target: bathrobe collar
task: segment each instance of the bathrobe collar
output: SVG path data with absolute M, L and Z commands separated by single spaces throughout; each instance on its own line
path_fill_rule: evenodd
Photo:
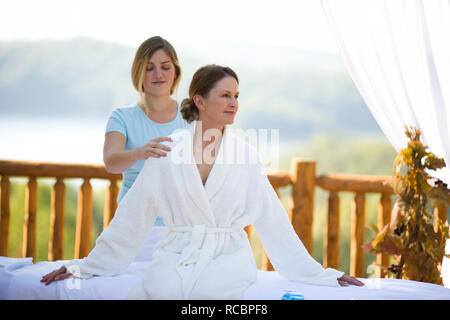
M 230 169 L 230 164 L 228 164 L 225 156 L 234 150 L 226 150 L 232 147 L 230 134 L 226 128 L 225 128 L 216 158 L 205 184 L 204 186 L 194 158 L 193 148 L 195 129 L 199 121 L 194 121 L 188 125 L 188 143 L 185 144 L 186 151 L 191 161 L 187 164 L 182 166 L 183 180 L 186 185 L 186 189 L 191 199 L 203 214 L 211 226 L 216 226 L 216 222 L 215 215 L 210 203 L 211 199 L 215 196 L 225 182 L 228 173 Z

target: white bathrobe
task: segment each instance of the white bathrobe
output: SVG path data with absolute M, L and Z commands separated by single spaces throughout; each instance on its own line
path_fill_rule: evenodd
M 269 181 L 255 149 L 227 129 L 223 136 L 216 159 L 205 184 L 203 184 L 193 156 L 193 135 L 198 121 L 193 121 L 187 129 L 175 132 L 171 135 L 174 141 L 166 144 L 173 149 L 166 158 L 148 158 L 132 187 L 121 201 L 108 228 L 101 233 L 93 250 L 83 259 L 73 260 L 65 266 L 81 278 L 88 278 L 95 275 L 112 275 L 122 273 L 133 259 L 154 224 L 157 214 L 162 217 L 167 228 L 167 232 L 163 239 L 156 245 L 148 272 L 141 283 L 129 292 L 129 299 L 241 299 L 246 288 L 256 280 L 257 270 L 252 252 L 244 227 L 253 224 L 275 269 L 288 280 L 327 286 L 339 286 L 337 279 L 344 273 L 330 268 L 325 269 L 310 256 L 292 227 L 286 212 Z

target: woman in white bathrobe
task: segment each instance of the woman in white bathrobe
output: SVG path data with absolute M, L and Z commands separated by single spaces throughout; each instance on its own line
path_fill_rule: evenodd
M 190 124 L 187 129 L 174 132 L 171 136 L 173 141 L 166 143 L 172 150 L 166 158 L 148 158 L 134 184 L 119 204 L 114 217 L 107 229 L 101 233 L 94 248 L 86 258 L 72 261 L 63 267 L 44 276 L 41 281 L 48 284 L 55 280 L 61 280 L 73 275 L 86 279 L 95 276 L 108 276 L 121 273 L 127 268 L 154 223 L 157 213 L 161 216 L 168 229 L 166 235 L 155 247 L 151 263 L 144 279 L 127 294 L 129 299 L 241 299 L 246 288 L 256 281 L 257 271 L 252 252 L 244 227 L 253 224 L 275 269 L 288 280 L 318 285 L 335 286 L 363 283 L 332 268 L 325 269 L 310 256 L 295 232 L 282 205 L 269 181 L 255 149 L 233 134 L 226 126 L 232 124 L 238 109 L 238 77 L 230 68 L 213 65 L 200 68 L 194 75 L 189 90 L 190 98 L 184 100 L 181 107 L 183 116 Z

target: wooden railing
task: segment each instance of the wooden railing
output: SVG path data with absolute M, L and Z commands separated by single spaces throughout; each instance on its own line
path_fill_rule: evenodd
M 291 162 L 291 173 L 280 171 L 268 174 L 269 179 L 277 194 L 281 187 L 292 186 L 291 196 L 288 213 L 294 228 L 308 251 L 312 255 L 313 237 L 313 225 L 315 190 L 317 186 L 329 192 L 325 226 L 323 266 L 339 269 L 339 231 L 340 225 L 339 192 L 351 192 L 355 194 L 352 207 L 350 257 L 350 275 L 364 277 L 364 252 L 361 246 L 364 242 L 365 234 L 365 197 L 368 192 L 381 194 L 378 212 L 378 223 L 379 229 L 391 221 L 391 198 L 392 190 L 388 184 L 391 176 L 380 176 L 337 174 L 327 174 L 316 177 L 316 161 L 294 158 Z M 52 261 L 63 258 L 63 234 L 65 203 L 65 179 L 82 177 L 83 181 L 78 194 L 78 200 L 75 247 L 75 258 L 86 257 L 90 250 L 90 238 L 93 210 L 93 192 L 90 180 L 95 179 L 109 180 L 110 184 L 107 189 L 105 198 L 103 228 L 107 227 L 115 212 L 118 192 L 117 182 L 121 179 L 121 174 L 109 174 L 102 165 L 61 164 L 51 163 L 38 163 L 19 161 L 0 161 L 1 186 L 0 191 L 1 214 L 0 219 L 0 256 L 7 256 L 10 209 L 10 177 L 28 177 L 25 202 L 25 213 L 22 256 L 35 258 L 37 194 L 38 178 L 56 178 L 51 195 L 51 220 L 48 259 Z M 262 270 L 274 270 L 263 249 Z M 446 220 L 446 207 L 435 208 L 435 215 L 439 216 L 442 220 Z M 377 255 L 377 263 L 387 266 L 389 262 L 389 256 Z M 246 231 L 250 232 L 251 228 L 247 226 Z
M 387 176 L 355 175 L 347 174 L 325 174 L 316 178 L 316 185 L 328 191 L 328 201 L 324 240 L 324 267 L 338 268 L 339 264 L 339 227 L 340 223 L 339 192 L 351 192 L 355 195 L 352 203 L 351 222 L 350 263 L 350 275 L 357 277 L 364 277 L 364 250 L 361 246 L 364 244 L 365 236 L 365 201 L 367 193 L 375 193 L 380 194 L 380 198 L 378 206 L 377 225 L 379 230 L 391 222 L 392 203 L 391 198 L 393 191 L 389 184 L 391 177 Z M 441 206 L 434 209 L 434 216 L 439 218 L 443 221 L 447 221 L 447 207 Z M 391 256 L 383 254 L 377 254 L 376 263 L 385 267 L 389 266 Z M 380 277 L 384 277 L 385 273 L 381 271 Z
M 324 246 L 324 267 L 338 268 L 339 264 L 339 229 L 340 223 L 339 192 L 351 192 L 355 194 L 352 205 L 351 220 L 350 265 L 350 275 L 360 277 L 364 277 L 364 250 L 361 246 L 365 243 L 365 197 L 367 193 L 380 193 L 381 197 L 379 203 L 377 224 L 379 229 L 390 223 L 391 211 L 392 211 L 391 194 L 394 192 L 388 183 L 392 177 L 388 176 L 377 176 L 361 175 L 339 174 L 327 174 L 319 176 L 316 180 L 316 184 L 329 192 L 328 197 L 328 206 L 325 225 Z M 385 266 L 389 265 L 389 255 L 377 255 L 377 263 Z
M 118 193 L 117 181 L 121 179 L 121 174 L 109 174 L 102 165 L 67 164 L 26 162 L 22 161 L 0 161 L 1 188 L 0 192 L 1 196 L 0 235 L 0 256 L 7 256 L 10 212 L 10 177 L 28 177 L 25 201 L 25 214 L 23 240 L 22 256 L 35 258 L 36 246 L 36 222 L 37 200 L 37 178 L 56 178 L 51 195 L 51 204 L 50 233 L 48 259 L 52 262 L 63 258 L 63 233 L 65 210 L 65 188 L 64 179 L 73 178 L 82 178 L 83 182 L 78 193 L 78 200 L 75 247 L 75 258 L 81 258 L 87 256 L 91 248 L 89 244 L 92 220 L 93 204 L 93 192 L 90 179 L 104 179 L 109 180 L 110 184 L 106 191 L 104 214 L 104 228 L 106 228 L 113 216 L 116 209 L 116 200 Z
M 36 257 L 36 223 L 38 178 L 55 178 L 55 183 L 51 195 L 50 234 L 48 256 L 48 261 L 55 261 L 63 258 L 63 236 L 65 209 L 65 179 L 78 178 L 84 179 L 78 194 L 78 201 L 74 258 L 78 259 L 87 256 L 91 249 L 90 244 L 90 239 L 93 211 L 93 192 L 90 180 L 95 179 L 110 180 L 110 185 L 106 192 L 104 211 L 103 230 L 107 227 L 117 207 L 116 201 L 118 194 L 117 182 L 123 177 L 119 174 L 109 174 L 102 165 L 68 164 L 0 160 L 0 173 L 1 177 L 0 200 L 1 213 L 0 218 L 0 256 L 8 256 L 9 221 L 10 217 L 10 177 L 23 177 L 28 178 L 25 200 L 25 212 L 22 257 Z M 309 215 L 304 213 L 301 204 L 307 202 L 302 199 L 302 195 L 293 191 L 293 211 L 295 211 L 293 221 L 298 234 L 310 235 L 305 238 L 305 246 L 312 251 L 312 235 L 308 227 L 299 217 Z M 290 173 L 280 171 L 269 175 L 269 179 L 277 193 L 279 188 L 292 184 L 292 179 Z M 274 270 L 266 256 L 263 254 L 262 268 L 269 270 Z M 250 233 L 250 226 L 245 230 Z M 300 162 L 299 167 L 304 166 Z

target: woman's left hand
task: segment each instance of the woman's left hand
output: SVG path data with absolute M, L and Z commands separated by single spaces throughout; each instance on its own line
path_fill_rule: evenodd
M 357 286 L 364 286 L 364 283 L 355 278 L 351 276 L 349 276 L 343 275 L 343 276 L 337 279 L 339 284 L 342 286 L 356 285 Z
M 42 277 L 40 281 L 43 282 L 45 282 L 45 285 L 48 285 L 54 281 L 63 280 L 68 278 L 72 276 L 72 273 L 71 273 L 67 270 L 65 266 L 62 266 L 62 267 L 47 274 Z

